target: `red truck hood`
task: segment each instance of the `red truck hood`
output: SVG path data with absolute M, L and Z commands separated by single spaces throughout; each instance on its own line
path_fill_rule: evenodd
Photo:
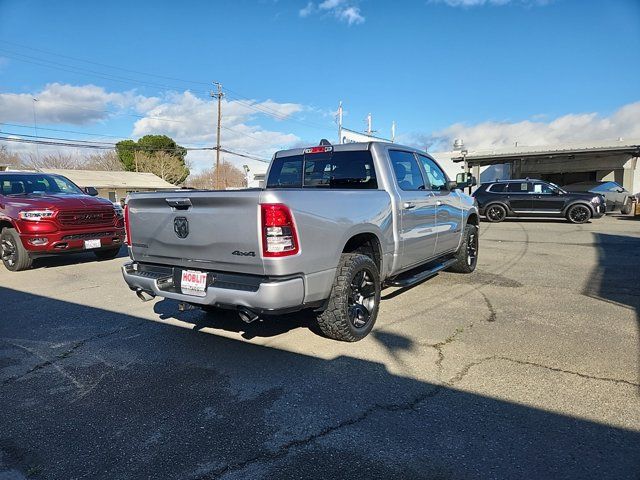
M 76 195 L 66 194 L 60 195 L 46 194 L 37 195 L 19 196 L 11 197 L 11 203 L 14 207 L 32 209 L 45 209 L 50 208 L 62 210 L 81 209 L 89 207 L 105 207 L 114 206 L 111 202 L 105 199 L 80 194 Z

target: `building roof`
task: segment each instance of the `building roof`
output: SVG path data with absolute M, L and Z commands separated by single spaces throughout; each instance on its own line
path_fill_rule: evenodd
M 134 190 L 139 189 L 176 189 L 176 186 L 151 173 L 120 171 L 98 171 L 84 170 L 62 169 L 41 169 L 42 172 L 47 173 L 61 175 L 66 177 L 81 187 L 109 188 Z
M 631 139 L 614 141 L 538 146 L 517 146 L 499 149 L 487 150 L 470 151 L 466 156 L 467 161 L 476 163 L 485 160 L 509 160 L 530 157 L 541 157 L 579 155 L 604 153 L 608 154 L 625 153 L 640 155 L 640 139 Z M 456 151 L 454 157 L 452 158 L 454 162 L 462 162 L 464 159 L 460 152 Z

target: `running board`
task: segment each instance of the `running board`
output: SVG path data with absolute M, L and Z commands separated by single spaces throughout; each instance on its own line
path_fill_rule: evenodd
M 439 272 L 453 265 L 457 261 L 454 257 L 443 262 L 438 263 L 431 267 L 409 276 L 405 276 L 406 274 L 401 274 L 386 281 L 386 285 L 398 287 L 408 287 L 414 285 L 434 276 Z

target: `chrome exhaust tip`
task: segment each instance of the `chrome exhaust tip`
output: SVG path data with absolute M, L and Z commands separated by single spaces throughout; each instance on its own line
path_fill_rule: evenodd
M 245 308 L 242 308 L 238 310 L 238 314 L 241 320 L 246 323 L 249 324 L 259 319 L 259 316 L 254 312 Z
M 139 299 L 144 302 L 147 302 L 154 299 L 155 298 L 155 294 L 146 291 L 138 287 L 135 291 Z

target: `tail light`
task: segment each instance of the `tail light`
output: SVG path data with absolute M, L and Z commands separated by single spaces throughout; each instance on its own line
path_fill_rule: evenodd
M 130 246 L 132 245 L 131 238 L 130 228 L 129 217 L 129 208 L 128 204 L 125 204 L 124 211 L 125 233 L 126 231 L 126 244 Z
M 263 244 L 263 257 L 280 257 L 294 255 L 299 252 L 299 246 L 295 224 L 290 210 L 286 205 L 280 204 L 261 204 L 261 220 Z

